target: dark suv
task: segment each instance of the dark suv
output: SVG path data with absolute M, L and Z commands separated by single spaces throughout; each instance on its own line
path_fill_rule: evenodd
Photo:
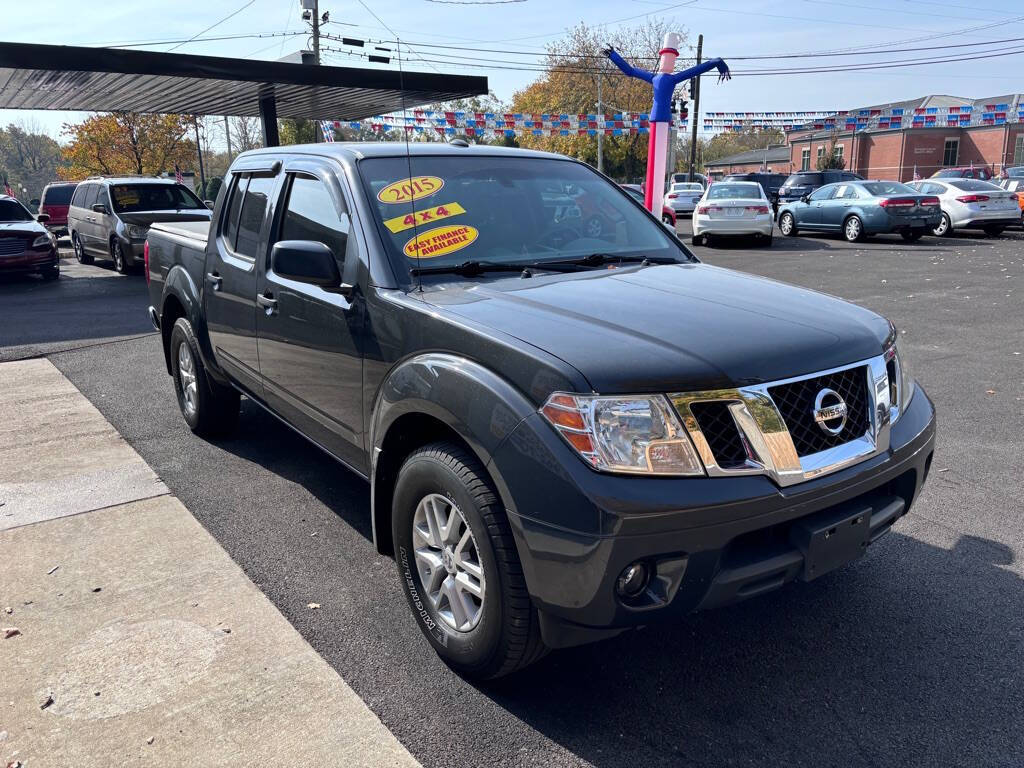
M 929 471 L 935 436 L 933 404 L 908 374 L 896 329 L 879 314 L 820 293 L 703 264 L 639 202 L 586 164 L 561 156 L 502 147 L 415 143 L 289 145 L 244 153 L 234 159 L 211 223 L 153 224 L 147 243 L 150 311 L 183 418 L 197 435 L 223 435 L 240 421 L 240 394 L 264 408 L 370 482 L 368 515 L 377 549 L 391 555 L 414 622 L 446 662 L 465 674 L 489 679 L 540 659 L 546 649 L 606 638 L 627 629 L 764 594 L 796 579 L 811 580 L 859 557 L 909 510 Z M 608 225 L 591 232 L 585 217 L 565 217 L 565 198 L 585 210 L 602 211 Z
M 836 170 L 827 170 L 825 171 L 802 171 L 791 174 L 785 181 L 779 190 L 778 199 L 778 204 L 798 200 L 824 185 L 844 181 L 864 180 L 860 175 L 848 171 Z
M 186 187 L 169 179 L 138 177 L 94 177 L 81 183 L 72 196 L 67 218 L 67 225 L 76 257 L 80 263 L 91 263 L 95 257 L 110 259 L 118 272 L 125 273 L 142 262 L 145 239 L 150 225 L 158 221 L 209 221 L 211 213 L 207 205 Z

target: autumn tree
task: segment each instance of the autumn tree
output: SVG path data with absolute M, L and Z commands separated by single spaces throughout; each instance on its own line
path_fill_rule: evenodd
M 56 179 L 61 162 L 61 148 L 55 140 L 41 131 L 38 126 L 32 123 L 11 123 L 4 129 L 0 127 L 0 173 L 5 174 L 12 186 L 19 188 L 23 186 L 28 190 L 24 197 L 24 201 L 40 197 L 43 186 Z
M 182 170 L 196 170 L 196 144 L 188 136 L 193 124 L 191 116 L 144 114 L 116 112 L 93 115 L 79 124 L 65 124 L 62 132 L 69 140 L 62 153 L 66 166 L 61 172 L 64 178 L 75 180 L 98 174 L 107 175 L 125 174 L 150 176 L 173 171 L 176 163 Z
M 570 30 L 566 37 L 549 45 L 545 73 L 532 84 L 514 95 L 511 112 L 584 114 L 597 112 L 598 79 L 601 83 L 602 111 L 607 114 L 619 112 L 649 112 L 652 102 L 651 87 L 648 83 L 624 76 L 600 53 L 609 43 L 634 65 L 650 70 L 656 67 L 659 52 L 665 32 L 674 31 L 682 35 L 685 49 L 686 32 L 662 20 L 652 19 L 639 26 L 610 32 L 603 27 L 592 27 L 582 23 Z M 648 135 L 639 133 L 603 137 L 603 155 L 605 172 L 617 179 L 632 180 L 643 176 L 646 168 Z M 518 138 L 521 146 L 563 153 L 597 165 L 597 136 L 536 136 L 528 134 Z M 691 62 L 680 56 L 678 67 L 689 66 Z

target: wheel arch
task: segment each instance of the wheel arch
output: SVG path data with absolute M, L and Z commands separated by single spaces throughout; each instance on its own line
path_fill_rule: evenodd
M 209 357 L 204 346 L 205 333 L 201 333 L 200 329 L 205 327 L 202 323 L 198 291 L 194 282 L 185 268 L 176 264 L 168 273 L 164 286 L 160 315 L 160 325 L 163 350 L 168 374 L 172 373 L 170 355 L 170 339 L 175 321 L 180 317 L 185 317 L 192 326 L 204 358 L 204 363 L 209 370 L 210 366 Z
M 402 463 L 411 452 L 431 442 L 449 440 L 463 447 L 478 460 L 498 494 L 505 509 L 513 508 L 508 488 L 492 458 L 497 449 L 524 419 L 535 412 L 535 406 L 511 384 L 479 363 L 449 354 L 435 353 L 415 357 L 396 366 L 381 385 L 373 412 L 370 437 L 371 451 L 371 519 L 374 543 L 379 553 L 393 554 L 390 522 L 394 483 Z

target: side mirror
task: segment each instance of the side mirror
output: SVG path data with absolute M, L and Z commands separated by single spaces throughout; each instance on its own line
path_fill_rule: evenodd
M 97 203 L 92 206 L 92 211 L 101 214 L 106 215 L 110 213 L 106 205 L 102 203 Z
M 36 220 L 40 223 L 47 223 L 50 219 L 50 214 L 41 213 L 36 216 Z
M 352 295 L 352 286 L 341 282 L 341 276 L 334 256 L 330 248 L 320 241 L 287 240 L 275 243 L 272 249 L 271 264 L 274 273 L 281 277 L 320 287 L 325 291 L 339 294 L 347 298 Z
M 31 206 L 37 207 L 41 204 L 39 199 L 32 199 L 29 201 Z
M 800 200 L 804 203 L 809 203 L 810 201 L 810 195 L 808 194 L 804 194 L 806 195 L 801 196 Z
M 215 205 L 215 201 L 211 200 L 205 200 L 203 201 L 207 208 L 211 209 L 212 210 L 213 209 Z

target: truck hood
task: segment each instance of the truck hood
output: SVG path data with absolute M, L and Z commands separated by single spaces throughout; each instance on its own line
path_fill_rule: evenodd
M 212 218 L 212 212 L 208 209 L 197 209 L 193 210 L 165 210 L 123 213 L 117 215 L 124 222 L 144 226 L 148 226 L 156 222 L 208 221 Z
M 424 299 L 442 310 L 517 338 L 564 360 L 583 374 L 597 393 L 699 390 L 755 384 L 833 368 L 880 354 L 889 332 L 889 322 L 877 314 L 831 296 L 763 278 L 701 264 L 682 264 L 607 270 L 525 279 L 501 279 L 483 284 L 449 284 L 424 294 Z

